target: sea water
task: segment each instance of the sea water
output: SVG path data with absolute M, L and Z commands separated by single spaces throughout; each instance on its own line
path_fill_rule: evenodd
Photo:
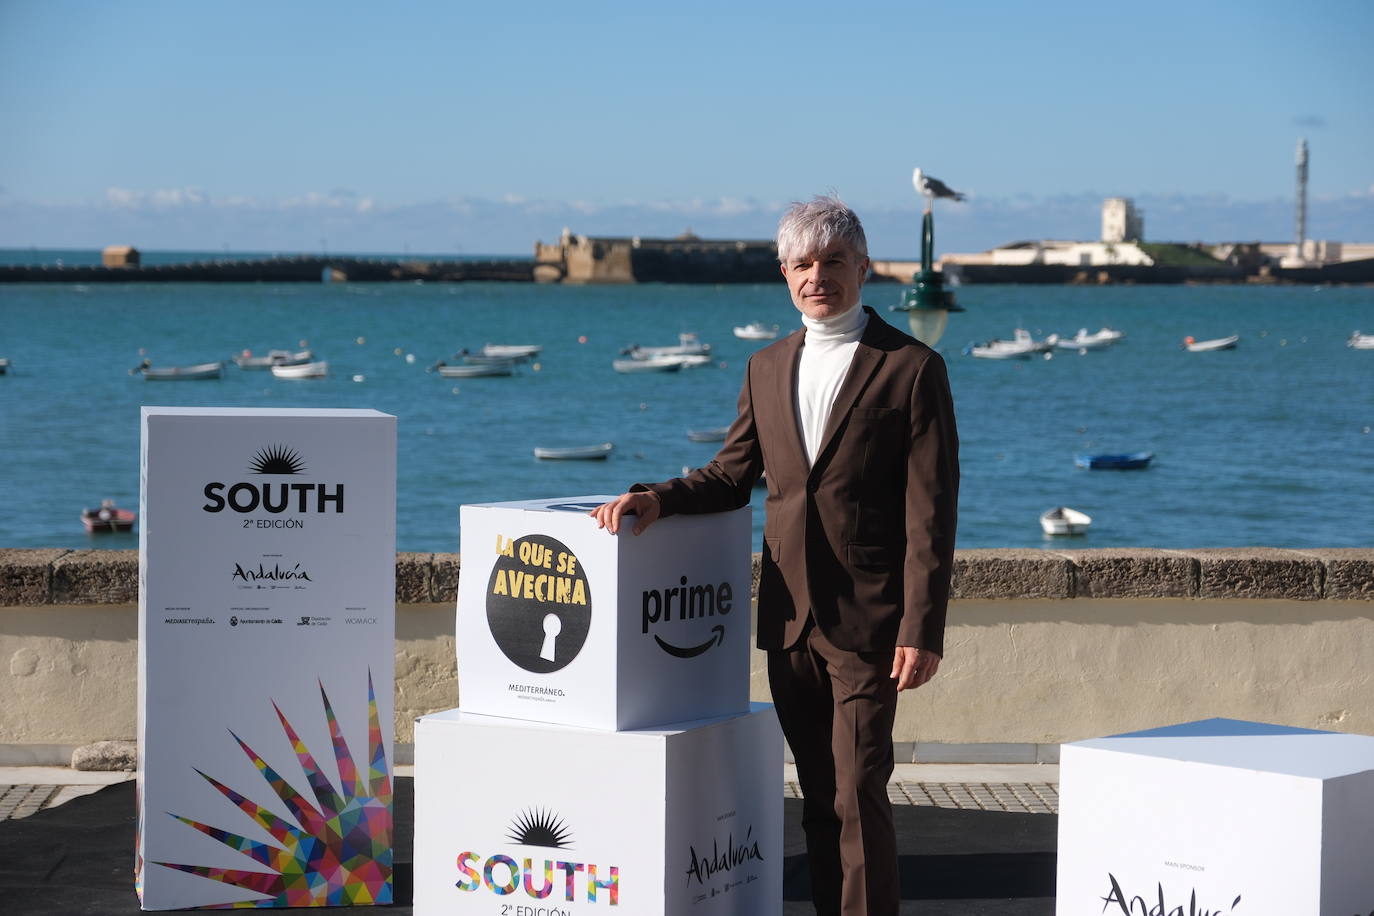
M 459 506 L 466 503 L 617 493 L 633 482 L 662 480 L 709 461 L 718 445 L 688 441 L 687 430 L 725 426 L 732 420 L 746 361 L 763 343 L 734 338 L 732 327 L 757 320 L 792 332 L 799 318 L 781 282 L 764 285 L 549 286 L 526 284 L 11 284 L 0 286 L 0 353 L 13 367 L 0 381 L 0 436 L 7 468 L 0 475 L 0 547 L 134 547 L 137 535 L 87 536 L 78 515 L 104 498 L 137 508 L 140 406 L 373 407 L 399 416 L 398 550 L 457 551 Z M 1344 342 L 1357 327 L 1374 332 L 1374 288 L 1227 286 L 964 286 L 940 347 L 949 367 L 961 441 L 960 547 L 1367 547 L 1374 543 L 1374 351 L 1349 350 Z M 157 367 L 225 360 L 240 351 L 306 347 L 330 363 L 328 378 L 294 381 L 229 365 L 220 381 L 153 382 L 129 373 L 145 356 Z M 1025 327 L 1040 336 L 1107 326 L 1125 331 L 1126 340 L 1106 350 L 1003 363 L 962 355 L 964 346 Z M 669 374 L 617 375 L 611 363 L 628 344 L 672 345 L 684 331 L 712 345 L 713 365 Z M 444 379 L 427 367 L 487 343 L 542 345 L 542 354 L 511 377 Z M 1152 451 L 1157 457 L 1144 471 L 1087 471 L 1074 467 L 1074 454 L 1089 451 Z M 1039 513 L 1058 504 L 1080 509 L 1095 519 L 1086 536 L 1049 539 L 1038 528 Z M 533 447 L 588 445 L 608 441 L 616 446 L 608 461 L 537 461 Z M 905 316 L 889 312 L 902 287 L 870 283 L 864 301 L 901 327 Z M 1182 337 L 1215 338 L 1237 333 L 1237 350 L 1194 354 L 1180 349 Z M 762 491 L 756 491 L 755 550 L 763 527 Z M 245 463 L 261 444 L 245 442 Z

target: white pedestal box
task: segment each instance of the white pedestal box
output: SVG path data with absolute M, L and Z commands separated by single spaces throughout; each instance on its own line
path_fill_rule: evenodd
M 1202 916 L 1208 914 L 1311 916 L 1352 916 L 1374 912 L 1374 738 L 1221 719 L 1198 722 L 1064 745 L 1061 752 L 1057 916 Z
M 384 903 L 391 901 L 396 418 L 370 410 L 265 410 L 144 407 L 142 415 L 139 624 L 139 827 L 135 880 L 144 909 L 209 907 L 251 901 L 260 907 Z
M 749 507 L 726 513 L 663 518 L 638 537 L 626 525 L 614 537 L 587 516 L 589 509 L 614 497 L 594 496 L 466 506 L 461 509 L 462 572 L 457 605 L 459 704 L 463 711 L 595 728 L 630 729 L 742 712 L 748 709 L 751 572 Z
M 782 737 L 771 705 L 755 703 L 749 713 L 652 729 L 615 732 L 546 725 L 451 710 L 419 718 L 416 730 L 415 780 L 414 909 L 417 916 L 476 914 L 483 916 L 592 916 L 597 913 L 643 916 L 778 916 L 782 902 Z

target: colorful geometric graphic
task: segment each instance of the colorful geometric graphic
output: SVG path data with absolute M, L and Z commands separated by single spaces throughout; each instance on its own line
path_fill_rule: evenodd
M 370 759 L 365 777 L 355 765 L 321 681 L 320 689 L 342 790 L 338 793 L 274 701 L 272 705 L 319 805 L 313 807 L 236 734 L 231 734 L 281 801 L 294 814 L 296 824 L 283 819 L 205 773 L 196 769 L 212 786 L 272 835 L 282 848 L 255 841 L 178 815 L 170 815 L 274 871 L 266 872 L 157 862 L 164 866 L 263 894 L 262 899 L 203 905 L 211 909 L 388 904 L 392 902 L 392 867 L 393 795 L 370 671 L 368 681 Z

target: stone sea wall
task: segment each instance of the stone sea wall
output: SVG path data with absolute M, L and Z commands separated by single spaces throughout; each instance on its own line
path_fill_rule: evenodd
M 945 657 L 935 680 L 901 700 L 894 737 L 899 761 L 1054 762 L 1061 742 L 1211 717 L 1245 719 L 1374 735 L 1374 549 L 1241 549 L 958 550 Z M 0 554 L 0 763 L 66 763 L 75 753 L 106 739 L 128 742 L 135 736 L 137 683 L 137 551 L 5 549 Z M 457 705 L 455 603 L 462 558 L 456 554 L 400 553 L 396 562 L 396 733 L 400 761 L 407 759 L 415 716 Z M 768 701 L 763 652 L 751 655 L 751 695 Z

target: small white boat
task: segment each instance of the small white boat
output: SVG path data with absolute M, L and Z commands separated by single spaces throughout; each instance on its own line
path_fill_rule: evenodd
M 1346 345 L 1351 348 L 1357 349 L 1374 350 L 1374 334 L 1362 334 L 1357 329 L 1347 341 Z M 0 360 L 0 364 L 8 361 Z M 1 373 L 4 368 L 0 368 Z
M 777 337 L 779 328 L 777 324 L 769 326 L 765 325 L 761 322 L 755 321 L 743 326 L 735 326 L 732 331 L 737 338 L 751 340 L 771 340 Z
M 542 350 L 542 345 L 507 345 L 485 344 L 482 349 L 482 356 L 520 359 L 530 358 L 539 354 Z
M 1031 346 L 1013 341 L 994 339 L 984 344 L 971 344 L 964 349 L 964 353 L 978 358 L 1003 360 L 1012 359 L 1028 359 L 1038 351 Z
M 1076 535 L 1085 533 L 1092 521 L 1091 517 L 1077 510 L 1061 506 L 1046 511 L 1040 515 L 1040 523 L 1045 535 Z
M 1124 337 L 1124 333 L 1105 327 L 1097 332 L 1090 333 L 1084 328 L 1080 328 L 1073 337 L 1060 337 L 1056 344 L 1057 348 L 1072 350 L 1092 350 L 1105 349 Z
M 695 333 L 685 332 L 679 334 L 679 341 L 678 345 L 647 347 L 632 345 L 626 348 L 624 353 L 632 358 L 641 360 L 664 356 L 699 356 L 708 355 L 711 349 L 710 345 L 701 342 Z
M 699 442 L 720 442 L 725 440 L 729 427 L 716 428 L 697 430 L 687 430 L 687 438 L 692 441 Z
M 618 359 L 613 361 L 613 367 L 617 373 L 622 373 L 674 372 L 683 369 L 683 362 L 681 358 L 676 356 L 662 356 L 658 357 L 640 359 L 634 358 Z
M 436 367 L 439 374 L 445 378 L 462 378 L 508 376 L 513 374 L 513 363 L 507 362 L 484 364 L 468 364 L 453 366 L 442 364 Z
M 10 365 L 10 360 L 7 358 L 0 358 L 0 375 L 6 374 Z
M 1024 328 L 1015 328 L 1012 343 L 1030 348 L 1032 352 L 1039 353 L 1048 352 L 1054 349 L 1059 341 L 1059 335 L 1051 334 L 1040 340 L 1035 340 L 1029 331 Z
M 490 356 L 462 352 L 457 355 L 465 365 L 496 365 L 514 367 L 521 359 L 514 357 Z
M 244 349 L 239 356 L 232 357 L 235 364 L 241 369 L 263 369 L 278 365 L 298 365 L 313 361 L 313 352 L 308 349 L 293 351 L 275 349 L 269 351 L 265 356 L 254 356 L 250 350 Z
M 537 447 L 533 449 L 534 457 L 539 459 L 556 460 L 594 460 L 607 458 L 613 449 L 613 443 L 606 442 L 596 445 L 577 447 Z
M 293 365 L 274 365 L 269 368 L 275 378 L 289 379 L 298 379 L 321 378 L 326 376 L 328 372 L 328 361 L 317 361 Z
M 1240 338 L 1239 335 L 1232 335 L 1228 337 L 1201 341 L 1196 340 L 1192 336 L 1184 337 L 1183 348 L 1191 352 L 1202 352 L 1234 349 L 1237 345 Z
M 145 359 L 144 364 L 134 371 L 140 372 L 146 380 L 192 380 L 217 379 L 221 377 L 223 368 L 223 362 L 213 362 L 180 367 L 155 368 Z

